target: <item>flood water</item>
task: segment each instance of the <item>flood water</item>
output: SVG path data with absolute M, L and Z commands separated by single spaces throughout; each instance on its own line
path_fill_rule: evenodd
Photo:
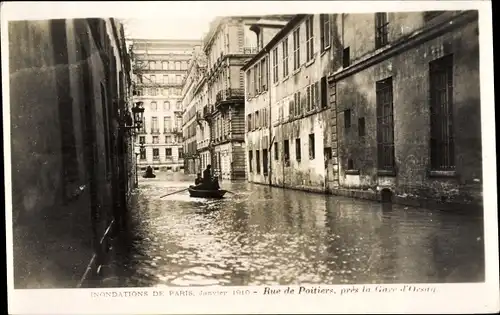
M 240 182 L 221 182 L 222 188 L 232 191 L 221 200 L 191 199 L 186 191 L 163 198 L 159 196 L 185 188 L 194 180 L 178 174 L 158 174 L 156 179 L 142 180 L 135 196 L 135 205 L 131 210 L 129 238 L 127 249 L 121 252 L 117 261 L 120 270 L 121 286 L 251 285 L 397 283 L 468 282 L 484 280 L 484 255 L 482 218 L 394 205 L 389 209 L 376 202 L 290 190 Z

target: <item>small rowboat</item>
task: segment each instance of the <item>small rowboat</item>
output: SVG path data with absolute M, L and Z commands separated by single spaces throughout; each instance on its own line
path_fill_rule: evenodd
M 189 193 L 190 197 L 201 198 L 223 198 L 227 191 L 219 189 L 220 190 L 202 190 L 198 189 L 188 188 Z

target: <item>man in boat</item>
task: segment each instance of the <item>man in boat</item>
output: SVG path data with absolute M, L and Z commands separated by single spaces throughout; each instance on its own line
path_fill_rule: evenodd
M 212 167 L 209 163 L 203 172 L 203 178 L 201 181 L 200 187 L 199 185 L 198 188 L 201 189 L 212 189 Z

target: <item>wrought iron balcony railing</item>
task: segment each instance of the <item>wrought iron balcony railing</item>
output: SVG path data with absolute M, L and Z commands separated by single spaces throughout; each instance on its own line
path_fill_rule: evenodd
M 240 89 L 233 89 L 229 88 L 229 89 L 222 90 L 217 93 L 216 98 L 216 102 L 217 104 L 222 102 L 229 101 L 240 100 L 244 99 L 244 89 L 238 88 Z

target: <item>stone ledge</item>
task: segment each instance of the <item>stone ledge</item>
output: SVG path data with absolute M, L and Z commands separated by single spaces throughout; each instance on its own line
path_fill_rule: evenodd
M 424 208 L 432 210 L 450 212 L 459 214 L 478 215 L 483 215 L 483 206 L 481 202 L 472 203 L 454 202 L 440 202 L 442 201 L 427 198 L 405 197 L 394 195 L 393 198 L 393 203 L 405 206 L 420 208 Z M 298 186 L 293 187 L 280 185 L 276 184 L 272 184 L 271 187 L 283 188 L 292 190 L 303 191 L 320 194 L 334 195 L 380 202 L 380 193 L 370 190 L 362 190 L 338 188 L 334 188 L 326 189 L 322 187 Z M 269 186 L 269 183 L 256 182 L 248 181 L 254 184 Z

